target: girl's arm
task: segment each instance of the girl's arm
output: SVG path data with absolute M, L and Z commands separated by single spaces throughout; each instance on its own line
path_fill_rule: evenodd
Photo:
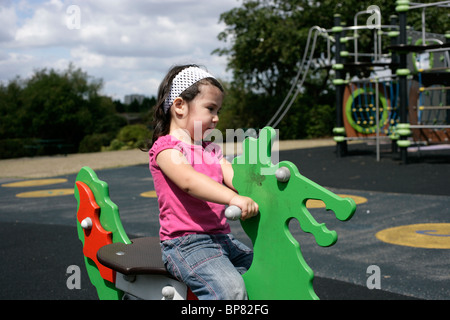
M 158 165 L 166 176 L 182 190 L 195 197 L 203 200 L 222 204 L 235 205 L 242 209 L 242 219 L 250 218 L 258 213 L 258 206 L 251 198 L 240 196 L 234 191 L 227 187 L 217 182 L 206 175 L 198 172 L 190 165 L 180 151 L 173 149 L 166 149 L 158 154 L 156 161 Z
M 234 171 L 230 162 L 229 162 L 223 157 L 220 162 L 222 170 L 224 181 L 225 185 L 235 191 L 236 191 L 232 183 L 232 182 L 234 175 Z

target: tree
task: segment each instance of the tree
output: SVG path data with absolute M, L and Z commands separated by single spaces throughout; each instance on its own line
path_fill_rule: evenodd
M 317 4 L 312 1 L 276 1 L 265 0 L 261 1 L 244 1 L 242 7 L 236 8 L 222 14 L 221 19 L 228 27 L 218 35 L 218 39 L 231 44 L 227 47 L 215 50 L 215 54 L 229 56 L 228 68 L 233 71 L 233 79 L 230 92 L 240 92 L 241 97 L 239 109 L 245 111 L 246 118 L 254 121 L 246 125 L 258 128 L 266 124 L 284 99 L 297 73 L 310 27 L 317 25 L 327 25 L 331 27 L 333 22 L 333 9 L 336 5 Z M 318 101 L 319 97 L 327 87 L 327 74 L 325 70 L 323 77 L 309 77 L 305 84 L 305 95 L 309 95 L 312 101 Z M 292 107 L 292 112 L 304 113 L 302 106 L 297 104 Z M 316 57 L 327 48 L 320 43 L 316 52 Z M 298 118 L 304 117 L 300 114 Z
M 334 14 L 339 13 L 344 24 L 352 26 L 355 13 L 366 10 L 370 5 L 379 5 L 382 15 L 382 24 L 389 24 L 389 16 L 395 13 L 396 2 L 392 0 L 363 1 L 355 0 L 338 1 L 334 0 L 315 1 L 309 0 L 244 0 L 241 6 L 223 13 L 219 19 L 227 26 L 217 37 L 228 45 L 217 49 L 212 53 L 228 57 L 228 68 L 233 72 L 233 80 L 229 85 L 228 96 L 224 102 L 224 110 L 222 118 L 238 122 L 235 118 L 245 115 L 246 125 L 257 128 L 266 124 L 281 104 L 287 94 L 298 71 L 304 52 L 310 27 L 317 26 L 330 30 L 333 26 Z M 303 90 L 289 112 L 289 120 L 285 117 L 279 126 L 289 126 L 288 130 L 282 130 L 280 134 L 298 138 L 309 136 L 308 132 L 318 131 L 307 129 L 310 119 L 311 108 L 322 105 L 325 110 L 334 110 L 334 88 L 329 79 L 330 69 L 316 69 L 313 74 L 308 74 L 303 86 Z M 437 8 L 427 9 L 427 30 L 439 33 L 445 33 L 447 15 Z M 418 30 L 421 29 L 420 9 L 408 13 L 408 23 Z M 320 59 L 326 51 L 326 42 L 319 39 L 317 43 L 314 58 Z M 371 37 L 364 36 L 361 40 L 360 49 L 371 52 Z M 331 134 L 332 127 L 327 127 L 322 135 Z M 435 26 L 433 21 L 440 21 L 441 25 Z M 230 94 L 237 95 L 232 98 Z
M 105 119 L 110 123 L 120 124 L 119 120 L 114 120 L 114 105 L 111 98 L 100 95 L 100 91 L 102 87 L 102 81 L 98 79 L 93 79 L 80 69 L 76 69 L 71 63 L 65 71 L 60 72 L 45 69 L 36 71 L 28 80 L 17 78 L 13 80 L 7 85 L 0 85 L 0 150 L 11 149 L 12 140 L 16 146 L 15 156 L 29 155 L 22 152 L 27 147 L 41 149 L 40 144 L 54 141 L 60 145 L 64 144 L 68 152 L 77 152 L 81 140 L 87 135 L 95 133 L 106 133 L 113 130 L 112 137 L 116 135 L 120 127 L 107 127 L 102 124 Z M 11 150 L 7 152 L 1 152 L 3 158 L 7 154 L 11 155 Z M 45 149 L 37 153 L 47 153 Z M 105 145 L 110 142 L 106 140 Z

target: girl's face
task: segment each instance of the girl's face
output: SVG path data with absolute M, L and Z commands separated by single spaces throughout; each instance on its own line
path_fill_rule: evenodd
M 189 110 L 187 117 L 187 129 L 191 136 L 192 141 L 197 141 L 202 140 L 205 136 L 205 132 L 209 131 L 215 128 L 219 120 L 219 112 L 222 106 L 223 98 L 223 94 L 221 90 L 215 86 L 209 84 L 200 86 L 200 93 L 188 104 Z

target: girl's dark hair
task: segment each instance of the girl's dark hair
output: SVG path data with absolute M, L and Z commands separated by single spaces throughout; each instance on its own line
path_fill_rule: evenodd
M 175 66 L 171 68 L 161 83 L 158 90 L 157 103 L 154 109 L 153 124 L 153 135 L 151 140 L 147 141 L 147 148 L 142 151 L 149 151 L 159 137 L 166 135 L 169 133 L 171 117 L 171 113 L 169 111 L 165 112 L 164 107 L 165 102 L 170 92 L 172 82 L 176 75 L 186 68 L 191 67 L 198 67 L 198 65 L 192 64 L 188 65 Z M 196 82 L 180 94 L 180 97 L 187 102 L 192 101 L 200 92 L 200 84 L 210 84 L 215 86 L 224 92 L 222 85 L 214 78 L 209 77 Z

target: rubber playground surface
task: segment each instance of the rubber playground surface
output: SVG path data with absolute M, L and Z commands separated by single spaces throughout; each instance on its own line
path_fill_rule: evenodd
M 339 240 L 333 247 L 323 248 L 318 246 L 311 235 L 303 232 L 295 220 L 289 226 L 292 234 L 299 241 L 304 258 L 315 274 L 314 287 L 317 295 L 324 300 L 398 300 L 409 299 L 450 300 L 450 270 L 449 266 L 450 238 L 450 149 L 424 150 L 409 153 L 409 162 L 406 166 L 400 162 L 397 155 L 390 153 L 390 144 L 381 147 L 381 162 L 376 161 L 375 146 L 356 144 L 349 146 L 349 156 L 337 159 L 334 145 L 280 151 L 279 160 L 288 160 L 296 164 L 303 175 L 338 194 L 354 197 L 358 207 L 353 218 L 346 222 L 339 222 L 317 202 L 309 204 L 310 212 L 318 222 L 324 222 L 330 230 L 337 230 Z M 0 176 L 0 254 L 2 258 L 0 299 L 81 300 L 97 299 L 95 289 L 91 285 L 85 271 L 81 243 L 78 239 L 76 229 L 76 201 L 72 194 L 76 173 L 61 174 L 57 172 L 57 176 L 29 179 Z M 125 166 L 108 169 L 96 169 L 99 178 L 109 184 L 111 200 L 118 205 L 124 227 L 131 238 L 158 235 L 158 213 L 152 178 L 146 164 L 125 164 Z M 81 270 L 81 289 L 68 290 L 66 283 L 68 278 L 67 267 L 77 265 Z M 231 222 L 233 235 L 250 245 L 238 222 Z M 376 283 L 379 288 L 368 289 Z M 27 164 L 32 166 L 32 158 Z

